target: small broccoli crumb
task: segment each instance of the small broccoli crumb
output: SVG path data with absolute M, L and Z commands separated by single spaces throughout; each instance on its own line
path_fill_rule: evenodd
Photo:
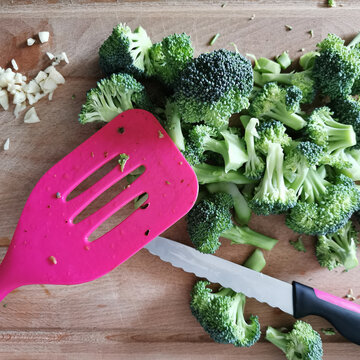
M 304 52 L 305 50 L 305 48 L 301 48 L 300 50 L 299 48 L 299 52 Z
M 248 19 L 250 20 L 254 20 L 256 16 L 255 14 L 251 14 L 253 15 Z
M 353 293 L 353 291 L 351 287 L 348 292 L 344 297 L 346 299 L 350 301 L 355 301 L 356 299 Z
M 219 37 L 221 35 L 218 33 L 215 35 L 214 35 L 209 43 L 210 46 L 214 45 L 214 44 Z
M 119 158 L 118 163 L 120 164 L 121 172 L 125 171 L 124 170 L 125 165 L 129 158 L 129 155 L 128 155 L 124 153 L 123 153 L 119 155 Z
M 309 30 L 310 38 L 313 38 L 314 34 L 313 30 L 311 30 L 313 29 Z
M 335 0 L 328 0 L 328 7 L 336 7 L 336 3 Z
M 224 3 L 220 6 L 223 8 L 227 6 L 226 5 L 228 4 Z
M 289 242 L 297 251 L 301 252 L 305 252 L 307 251 L 302 240 L 302 238 L 301 236 L 295 241 L 290 240 Z
M 61 193 L 59 192 L 56 193 L 56 198 L 60 199 L 61 197 Z
M 331 336 L 336 334 L 335 330 L 332 328 L 321 328 L 321 332 L 325 335 Z
M 52 264 L 56 265 L 57 263 L 57 261 L 55 257 L 54 256 L 50 256 L 48 259 Z
M 159 129 L 158 134 L 159 139 L 160 138 L 163 138 L 164 136 L 164 135 Z
M 6 308 L 7 307 L 7 303 L 3 304 L 3 307 Z
M 71 98 L 72 98 L 73 101 L 76 97 L 76 95 L 74 93 Z
M 240 53 L 239 52 L 237 45 L 233 42 L 232 42 L 228 45 L 232 45 L 234 48 L 236 53 Z
M 290 31 L 294 28 L 290 25 L 285 25 L 285 27 L 287 31 Z

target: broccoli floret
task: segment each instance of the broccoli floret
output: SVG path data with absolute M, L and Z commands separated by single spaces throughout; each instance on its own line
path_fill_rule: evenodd
M 300 101 L 302 103 L 311 103 L 314 99 L 316 93 L 314 80 L 312 76 L 312 69 L 308 69 L 308 70 L 297 72 L 274 74 L 267 73 L 262 75 L 262 80 L 266 83 L 272 82 L 276 82 L 287 85 L 293 85 L 300 89 L 302 93 L 302 97 Z
M 248 156 L 248 160 L 245 166 L 245 174 L 248 178 L 257 180 L 261 178 L 264 172 L 265 166 L 264 162 L 262 158 L 256 154 L 254 138 L 260 138 L 255 127 L 259 124 L 259 120 L 255 118 L 251 118 L 245 129 L 245 135 L 244 137 L 246 145 Z
M 352 180 L 344 175 L 338 175 L 332 183 L 325 179 L 326 173 L 321 166 L 316 170 L 310 168 L 303 184 L 302 190 L 298 202 L 290 211 L 286 218 L 286 225 L 296 232 L 311 235 L 321 235 L 335 232 L 343 226 L 344 226 L 354 212 L 359 208 L 360 200 L 360 194 Z
M 243 244 L 247 244 L 263 248 L 269 251 L 276 244 L 277 240 L 268 237 L 257 233 L 246 226 L 241 227 L 234 224 L 231 218 L 231 209 L 233 206 L 233 198 L 228 193 L 218 192 L 202 199 L 191 209 L 187 216 L 187 227 L 190 238 L 196 248 L 203 253 L 213 253 L 218 249 L 221 244 L 218 238 L 223 237 L 232 240 L 232 243 Z
M 266 340 L 272 343 L 284 352 L 288 360 L 297 360 L 301 359 L 306 360 L 322 360 L 323 352 L 321 337 L 311 326 L 311 325 L 298 319 L 293 325 L 293 329 L 289 332 L 285 333 L 280 330 L 268 326 L 266 333 Z
M 207 281 L 198 281 L 192 289 L 190 306 L 192 313 L 202 326 L 216 342 L 227 344 L 232 344 L 238 347 L 247 347 L 251 346 L 259 340 L 261 334 L 259 321 L 257 316 L 251 315 L 247 323 L 244 316 L 244 310 L 246 299 L 244 294 L 234 292 L 233 290 L 226 288 L 222 288 L 216 293 L 206 286 L 211 284 Z M 255 271 L 262 271 L 266 263 L 262 252 L 257 248 L 243 265 Z
M 253 183 L 254 181 L 246 177 L 241 170 L 225 172 L 224 166 L 217 166 L 204 163 L 192 165 L 193 170 L 195 171 L 199 184 L 206 184 L 220 182 L 224 181 L 225 182 L 231 182 L 240 185 Z
M 281 147 L 285 147 L 289 146 L 291 142 L 291 138 L 286 134 L 286 128 L 280 121 L 270 120 L 265 121 L 261 121 L 257 129 L 258 137 L 255 137 L 255 149 L 261 152 L 262 154 L 267 155 L 268 149 L 269 144 L 273 143 L 277 143 L 281 145 Z
M 145 30 L 140 26 L 132 32 L 129 26 L 122 24 L 118 24 L 113 30 L 111 35 L 104 41 L 99 50 L 99 59 L 100 67 L 106 75 L 121 72 L 129 73 L 135 76 L 143 76 L 152 66 L 149 57 L 149 50 L 152 45 L 152 43 Z
M 302 98 L 302 94 L 300 89 L 294 86 L 287 87 L 286 89 L 273 82 L 264 85 L 263 89 L 256 94 L 248 110 L 251 116 L 262 119 L 266 118 L 275 119 L 283 123 L 287 126 L 295 130 L 299 130 L 306 125 L 306 121 L 301 116 L 296 113 L 300 111 L 300 107 L 299 105 Z
M 344 97 L 351 94 L 355 79 L 360 75 L 360 59 L 356 52 L 350 47 L 346 47 L 344 44 L 344 40 L 333 34 L 329 34 L 328 37 L 318 44 L 317 45 L 321 55 L 316 57 L 313 69 L 313 76 L 317 87 L 323 94 L 328 96 L 332 99 L 335 99 L 339 97 Z
M 346 160 L 343 156 L 343 150 L 356 144 L 356 135 L 353 129 L 352 125 L 348 125 L 337 122 L 332 117 L 333 114 L 328 107 L 322 107 L 314 110 L 309 117 L 306 129 L 309 137 L 313 142 L 320 146 L 324 147 L 325 153 L 322 163 L 330 165 L 337 168 L 342 168 L 351 166 L 344 160 Z
M 227 127 L 229 117 L 234 113 L 240 112 L 243 109 L 248 107 L 249 103 L 248 97 L 252 91 L 253 85 L 253 74 L 250 62 L 240 54 L 223 49 L 207 53 L 201 54 L 199 57 L 190 62 L 188 66 L 182 71 L 176 84 L 174 98 L 177 105 L 178 115 L 183 123 L 198 123 L 202 121 L 207 125 L 215 127 L 221 130 Z
M 82 107 L 79 117 L 79 121 L 83 124 L 95 121 L 102 121 L 109 122 L 120 113 L 127 110 L 135 108 L 139 108 L 147 110 L 151 110 L 152 106 L 143 86 L 143 85 L 136 81 L 131 75 L 119 73 L 120 74 L 114 74 L 109 78 L 103 79 L 97 83 L 97 87 L 90 90 L 87 94 L 86 102 Z
M 298 193 L 301 189 L 307 175 L 310 167 L 313 167 L 318 164 L 322 157 L 323 153 L 323 148 L 311 142 L 307 141 L 300 142 L 293 142 L 295 143 L 286 154 L 284 164 L 284 175 L 289 183 L 289 187 L 293 189 Z
M 300 252 L 304 252 L 305 253 L 307 251 L 304 244 L 302 240 L 302 238 L 301 236 L 295 241 L 290 240 L 289 242 L 294 248 L 295 249 Z
M 331 109 L 334 111 L 334 115 L 342 124 L 352 125 L 353 128 L 356 135 L 356 143 L 355 147 L 360 148 L 360 101 L 350 96 L 346 96 L 348 97 L 334 99 L 330 104 Z
M 152 67 L 148 74 L 153 75 L 160 79 L 165 85 L 172 86 L 178 78 L 179 74 L 189 63 L 193 58 L 193 49 L 190 38 L 187 34 L 183 33 L 181 34 L 175 34 L 165 37 L 160 43 L 153 44 L 149 51 L 149 55 Z
M 348 221 L 345 225 L 336 232 L 325 235 L 318 236 L 316 247 L 316 255 L 319 262 L 322 267 L 326 267 L 330 270 L 332 270 L 336 267 L 343 265 L 346 270 L 352 269 L 358 265 L 358 261 L 356 253 L 358 242 L 358 233 L 355 229 L 351 221 Z
M 278 144 L 271 143 L 268 147 L 268 154 L 266 160 L 266 168 L 264 176 L 259 185 L 252 200 L 250 201 L 249 205 L 256 214 L 262 215 L 277 214 L 285 212 L 296 204 L 296 192 L 292 189 L 286 187 L 283 174 L 283 161 L 284 155 L 281 146 Z

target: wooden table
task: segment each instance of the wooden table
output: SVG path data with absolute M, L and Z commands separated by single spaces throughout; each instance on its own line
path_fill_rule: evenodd
M 16 120 L 10 112 L 0 112 L 0 144 L 10 137 L 10 148 L 8 152 L 0 151 L 0 223 L 1 257 L 5 253 L 28 195 L 40 176 L 53 164 L 87 138 L 97 129 L 97 125 L 81 126 L 76 120 L 87 90 L 95 85 L 100 76 L 97 60 L 98 47 L 118 22 L 126 22 L 133 28 L 141 24 L 155 42 L 170 33 L 183 31 L 191 35 L 198 54 L 219 47 L 233 48 L 229 42 L 234 42 L 242 53 L 253 53 L 259 56 L 273 56 L 288 48 L 292 57 L 301 55 L 300 49 L 311 50 L 329 31 L 349 39 L 359 30 L 360 7 L 356 1 L 338 0 L 345 6 L 332 9 L 326 8 L 323 1 L 249 1 L 209 1 L 199 2 L 182 0 L 176 2 L 100 1 L 96 3 L 85 1 L 5 1 L 0 8 L 0 65 L 5 66 L 15 57 L 21 71 L 32 76 L 47 65 L 45 50 L 54 53 L 66 50 L 71 64 L 59 66 L 68 81 L 56 91 L 52 103 L 44 99 L 35 105 L 42 122 L 31 125 L 24 124 L 21 116 Z M 263 340 L 248 350 L 214 343 L 194 319 L 189 310 L 189 293 L 196 278 L 159 260 L 145 250 L 141 251 L 108 275 L 91 283 L 72 287 L 40 285 L 29 286 L 15 290 L 0 304 L 0 359 L 17 359 L 243 359 L 259 359 L 266 360 L 283 358 L 281 352 Z M 360 295 L 359 275 L 360 268 L 344 273 L 341 269 L 330 272 L 319 267 L 314 255 L 312 239 L 305 239 L 307 254 L 298 253 L 287 242 L 298 237 L 284 226 L 282 216 L 253 217 L 251 223 L 252 228 L 281 240 L 274 250 L 265 254 L 267 262 L 264 272 L 286 281 L 297 280 L 343 297 L 351 287 L 356 295 Z M 290 326 L 294 319 L 278 310 L 249 298 L 245 313 L 259 314 L 263 332 L 267 326 Z M 359 348 L 343 339 L 340 335 L 323 336 L 325 359 L 359 359 Z M 251 247 L 231 245 L 225 240 L 217 255 L 241 263 L 251 251 Z M 50 43 L 30 47 L 24 45 L 26 39 L 43 29 L 51 32 Z M 189 244 L 183 219 L 165 233 L 169 238 Z M 326 321 L 315 317 L 307 317 L 316 330 L 330 326 Z M 207 45 L 210 38 L 219 31 L 221 35 L 213 47 Z M 293 26 L 292 31 L 286 31 L 285 24 Z M 312 39 L 308 32 L 312 29 L 315 35 Z M 118 219 L 114 219 L 107 227 L 113 226 Z

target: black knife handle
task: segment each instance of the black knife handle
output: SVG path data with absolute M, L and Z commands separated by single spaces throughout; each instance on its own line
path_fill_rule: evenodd
M 293 286 L 293 294 L 294 316 L 296 318 L 300 318 L 309 315 L 317 315 L 322 317 L 329 321 L 337 330 L 341 334 L 350 341 L 359 345 L 360 345 L 360 305 L 355 303 L 304 285 L 294 281 L 292 284 Z

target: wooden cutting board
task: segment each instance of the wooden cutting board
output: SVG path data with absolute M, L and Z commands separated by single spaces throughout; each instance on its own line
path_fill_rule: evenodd
M 23 115 L 16 120 L 10 112 L 0 112 L 0 257 L 4 255 L 27 197 L 37 181 L 47 169 L 96 131 L 98 125 L 81 126 L 77 121 L 77 115 L 85 98 L 86 91 L 95 85 L 100 76 L 97 55 L 98 47 L 118 22 L 126 22 L 133 28 L 141 24 L 155 42 L 170 33 L 185 32 L 191 35 L 197 54 L 220 47 L 233 48 L 229 43 L 234 42 L 242 53 L 252 53 L 258 56 L 272 56 L 289 49 L 291 57 L 298 58 L 302 53 L 300 49 L 311 50 L 329 31 L 349 39 L 359 30 L 360 6 L 356 1 L 343 1 L 344 6 L 333 9 L 326 8 L 324 1 L 276 1 L 271 3 L 264 1 L 207 1 L 148 2 L 128 1 L 124 2 L 38 1 L 25 0 L 20 2 L 4 1 L 0 8 L 0 66 L 7 66 L 14 57 L 22 72 L 31 77 L 47 65 L 45 51 L 55 53 L 66 51 L 71 63 L 59 67 L 67 82 L 57 89 L 51 102 L 44 98 L 35 106 L 42 122 L 30 125 L 23 124 Z M 14 291 L 0 304 L 0 359 L 17 359 L 259 359 L 266 360 L 283 358 L 282 352 L 263 340 L 248 350 L 214 343 L 194 319 L 189 310 L 189 292 L 196 279 L 194 275 L 185 273 L 151 255 L 145 249 L 141 251 L 104 278 L 80 286 L 28 286 Z M 283 216 L 252 217 L 250 227 L 280 240 L 274 250 L 265 254 L 267 265 L 263 272 L 289 282 L 296 280 L 342 297 L 352 288 L 355 296 L 360 296 L 360 267 L 345 274 L 341 269 L 330 272 L 319 267 L 314 255 L 312 239 L 305 238 L 307 253 L 299 253 L 288 244 L 298 236 L 285 227 Z M 278 310 L 249 298 L 245 312 L 259 315 L 263 332 L 267 325 L 278 327 L 291 325 L 294 319 Z M 359 359 L 359 348 L 343 339 L 340 335 L 323 336 L 325 359 Z M 225 241 L 217 255 L 241 264 L 251 251 L 251 247 L 235 245 Z M 183 219 L 165 233 L 169 238 L 189 244 Z M 26 47 L 25 40 L 43 30 L 51 31 L 50 40 L 47 44 Z M 330 326 L 326 321 L 315 317 L 306 318 L 316 330 Z M 211 47 L 206 44 L 216 32 L 221 34 L 215 45 Z M 2 144 L 10 137 L 10 149 L 6 152 L 2 151 Z M 108 229 L 117 222 L 118 218 L 107 225 Z M 290 25 L 294 28 L 287 32 L 285 25 Z M 312 39 L 308 31 L 312 29 L 314 34 Z

